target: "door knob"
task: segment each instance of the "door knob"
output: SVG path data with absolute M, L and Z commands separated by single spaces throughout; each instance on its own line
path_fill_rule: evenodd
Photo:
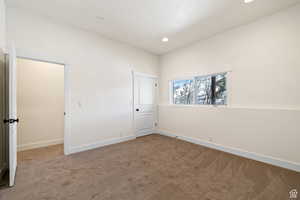
M 18 117 L 17 119 L 4 119 L 3 122 L 6 123 L 13 124 L 14 123 L 18 123 L 19 121 Z
M 136 109 L 137 113 L 139 110 L 140 109 Z

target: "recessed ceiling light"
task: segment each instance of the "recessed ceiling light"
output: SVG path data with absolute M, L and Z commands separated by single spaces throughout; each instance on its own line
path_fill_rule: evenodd
M 100 16 L 96 16 L 96 19 L 99 20 L 104 20 L 104 17 Z
M 164 37 L 163 39 L 162 37 L 162 42 L 168 42 L 170 40 L 166 37 Z
M 255 0 L 244 0 L 245 3 L 251 3 Z

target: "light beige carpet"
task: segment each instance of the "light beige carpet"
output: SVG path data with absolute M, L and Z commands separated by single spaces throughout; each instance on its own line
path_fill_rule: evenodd
M 294 189 L 300 190 L 300 173 L 290 171 L 203 147 L 172 138 L 156 135 L 151 135 L 131 141 L 101 148 L 68 156 L 63 156 L 63 149 L 61 145 L 27 151 L 19 153 L 19 162 L 16 180 L 16 187 L 0 190 L 0 200 L 134 200 L 249 200 L 289 200 L 289 190 Z

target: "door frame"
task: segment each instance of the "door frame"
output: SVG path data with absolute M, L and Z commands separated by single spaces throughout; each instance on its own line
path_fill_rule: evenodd
M 159 86 L 159 77 L 156 75 L 145 73 L 143 73 L 132 70 L 132 131 L 135 137 L 139 137 L 143 135 L 138 135 L 135 131 L 135 101 L 134 103 L 135 95 L 134 91 L 135 85 L 135 76 L 141 76 L 149 78 L 152 78 L 157 80 L 156 98 L 156 105 L 155 120 L 157 124 L 158 122 L 158 110 Z M 156 127 L 153 129 L 156 130 Z M 145 135 L 147 135 L 146 133 Z
M 70 65 L 65 62 L 61 60 L 50 57 L 33 55 L 29 54 L 19 53 L 17 50 L 17 58 L 25 59 L 49 63 L 62 65 L 64 68 L 64 114 L 65 112 L 64 119 L 64 155 L 69 155 L 70 153 L 70 138 L 71 132 L 70 134 L 71 124 L 71 115 L 70 110 L 71 102 L 70 81 Z

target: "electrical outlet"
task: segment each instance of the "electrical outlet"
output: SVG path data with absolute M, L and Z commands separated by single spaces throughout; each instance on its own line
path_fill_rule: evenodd
M 209 142 L 213 142 L 213 138 L 211 137 L 209 137 Z

